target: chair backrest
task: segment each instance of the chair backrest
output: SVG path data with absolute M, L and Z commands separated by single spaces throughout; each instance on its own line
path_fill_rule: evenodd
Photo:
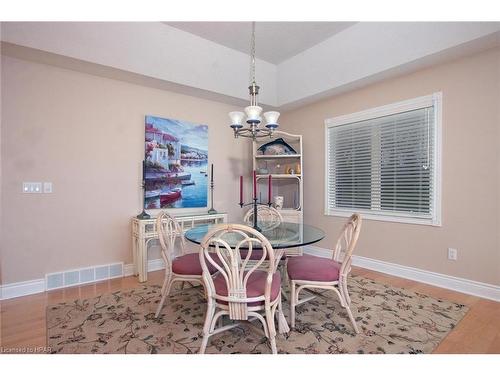
M 273 207 L 267 206 L 257 206 L 257 221 L 261 223 L 261 228 L 266 229 L 272 229 L 278 226 L 283 222 L 283 218 L 281 214 L 278 210 Z M 244 222 L 249 226 L 253 225 L 253 220 L 254 212 L 253 207 L 246 212 L 244 218 Z
M 156 228 L 158 233 L 162 256 L 166 264 L 167 269 L 171 269 L 172 261 L 175 256 L 176 240 L 178 237 L 180 241 L 179 255 L 185 255 L 185 240 L 181 228 L 176 219 L 164 211 L 159 214 L 156 220 Z
M 206 234 L 201 244 L 200 255 L 200 261 L 203 271 L 203 277 L 209 303 L 214 303 L 214 299 L 228 302 L 230 319 L 246 320 L 248 316 L 248 303 L 263 301 L 267 304 L 270 303 L 273 274 L 276 272 L 279 261 L 283 253 L 283 249 L 274 250 L 269 242 L 262 234 L 250 227 L 239 224 L 221 224 Z M 268 257 L 265 271 L 267 275 L 264 295 L 250 298 L 247 297 L 247 285 L 249 278 L 263 263 Z M 225 281 L 227 289 L 227 296 L 217 295 L 213 279 L 208 268 L 209 264 L 216 268 Z M 252 253 L 257 247 L 260 257 L 258 261 L 249 262 Z M 248 249 L 243 259 L 239 251 L 243 249 Z
M 353 214 L 349 219 L 342 229 L 333 253 L 333 260 L 341 264 L 340 273 L 341 276 L 345 276 L 351 271 L 352 254 L 357 242 L 361 228 L 362 220 L 360 214 Z

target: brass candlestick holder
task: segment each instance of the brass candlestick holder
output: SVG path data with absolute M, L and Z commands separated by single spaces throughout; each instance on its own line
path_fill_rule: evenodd
M 217 214 L 217 210 L 214 209 L 213 204 L 213 198 L 214 184 L 213 179 L 210 184 L 211 196 L 211 207 L 208 211 L 209 214 Z
M 245 204 L 241 202 L 240 201 L 239 205 L 241 208 L 249 206 L 253 206 L 253 228 L 258 231 L 262 232 L 261 228 L 259 227 L 257 223 L 258 211 L 258 206 L 271 206 L 271 203 L 263 204 L 264 203 L 259 203 L 257 198 L 253 198 L 253 202 Z
M 146 162 L 144 159 L 142 162 L 142 182 L 141 186 L 142 192 L 142 212 L 138 215 L 135 217 L 141 220 L 144 220 L 152 218 L 151 217 L 145 210 L 145 201 L 146 181 Z
M 143 197 L 142 202 L 142 212 L 138 215 L 135 217 L 141 220 L 143 220 L 150 219 L 151 217 L 145 210 L 144 205 L 145 207 L 145 182 L 144 179 L 141 188 L 143 192 L 142 197 Z

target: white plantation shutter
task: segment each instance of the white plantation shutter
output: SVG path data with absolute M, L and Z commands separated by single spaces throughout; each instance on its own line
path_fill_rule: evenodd
M 332 214 L 358 212 L 380 217 L 405 218 L 417 219 L 408 221 L 435 224 L 439 224 L 438 198 L 436 141 L 437 135 L 436 96 L 431 96 L 342 117 L 326 121 L 326 214 Z

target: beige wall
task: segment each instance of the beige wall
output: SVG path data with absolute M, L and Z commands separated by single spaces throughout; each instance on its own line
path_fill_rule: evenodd
M 229 212 L 231 220 L 240 219 L 241 211 L 234 203 L 238 199 L 237 176 L 250 170 L 250 142 L 233 138 L 227 126 L 227 112 L 235 108 L 229 105 L 2 56 L 1 170 L 1 190 L 2 219 L 0 245 L 0 284 L 40 278 L 49 272 L 119 261 L 131 263 L 130 218 L 140 210 L 140 163 L 143 153 L 144 115 L 149 114 L 209 124 L 209 157 L 214 164 L 219 182 L 215 194 L 215 208 Z M 317 246 L 330 248 L 344 219 L 323 216 L 324 171 L 323 119 L 440 91 L 443 91 L 443 161 L 442 228 L 365 220 L 357 254 L 376 259 L 493 284 L 500 284 L 500 147 L 500 50 L 497 49 L 377 84 L 284 113 L 280 120 L 283 130 L 304 134 L 305 221 L 326 229 L 328 237 Z M 21 194 L 22 181 L 53 181 L 54 194 Z M 454 262 L 446 260 L 447 247 L 458 248 L 458 260 Z M 158 257 L 157 251 L 152 250 L 150 258 Z
M 235 140 L 229 127 L 227 113 L 235 107 L 220 103 L 172 93 L 3 56 L 2 67 L 1 167 L 2 171 L 1 198 L 3 221 L 1 229 L 1 284 L 42 278 L 46 273 L 119 261 L 131 264 L 130 218 L 140 212 L 140 166 L 144 150 L 144 116 L 148 114 L 209 124 L 209 159 L 214 163 L 216 183 L 215 208 L 229 213 L 230 219 L 237 220 L 242 214 L 236 203 L 238 199 L 238 175 L 250 172 L 250 142 L 244 139 Z M 50 194 L 21 194 L 22 181 L 52 181 L 54 193 Z M 158 252 L 152 251 L 149 258 L 158 258 Z
M 304 134 L 305 221 L 325 229 L 329 235 L 318 246 L 331 248 L 341 224 L 345 219 L 324 215 L 324 119 L 433 93 L 443 91 L 442 166 L 442 227 L 435 227 L 365 220 L 356 254 L 366 257 L 445 274 L 500 285 L 500 169 L 499 158 L 500 136 L 500 50 L 496 49 L 376 84 L 285 113 L 280 120 L 289 131 Z M 458 261 L 447 260 L 447 247 L 458 248 Z

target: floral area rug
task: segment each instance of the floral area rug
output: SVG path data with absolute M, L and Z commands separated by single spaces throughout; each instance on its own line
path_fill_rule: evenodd
M 355 334 L 347 315 L 332 291 L 323 292 L 314 299 L 297 307 L 296 328 L 285 335 L 277 335 L 277 348 L 280 353 L 431 353 L 445 336 L 452 330 L 468 310 L 467 306 L 433 298 L 422 294 L 381 284 L 365 278 L 355 276 L 349 279 L 349 288 L 352 300 L 351 308 L 360 329 L 360 334 Z M 97 297 L 52 305 L 47 308 L 47 339 L 53 353 L 197 353 L 201 342 L 206 304 L 198 286 L 176 291 L 167 300 L 158 320 L 154 316 L 160 297 L 160 287 L 145 285 L 126 291 L 121 291 Z M 264 334 L 255 329 L 261 323 L 253 322 L 252 327 L 245 323 L 231 330 L 212 336 L 206 353 L 271 353 L 270 346 Z M 289 318 L 289 301 L 283 301 L 284 315 Z

